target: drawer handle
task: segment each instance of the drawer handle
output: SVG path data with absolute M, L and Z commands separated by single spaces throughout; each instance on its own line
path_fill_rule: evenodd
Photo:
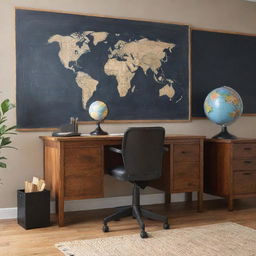
M 183 151 L 180 152 L 183 154 L 185 154 L 189 152 Z
M 245 173 L 243 173 L 243 175 L 247 175 L 247 176 L 252 174 L 248 172 Z
M 244 147 L 244 150 L 249 151 L 252 149 L 250 147 L 246 147 L 245 149 Z
M 244 160 L 244 163 L 249 164 L 253 161 L 246 160 L 245 162 Z

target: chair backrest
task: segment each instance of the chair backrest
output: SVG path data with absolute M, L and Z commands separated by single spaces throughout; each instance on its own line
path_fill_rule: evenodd
M 130 128 L 125 132 L 122 147 L 122 155 L 125 169 L 128 174 L 128 181 L 145 181 L 157 179 L 161 176 L 162 170 L 163 159 L 164 145 L 165 129 L 162 127 L 133 127 L 135 128 Z

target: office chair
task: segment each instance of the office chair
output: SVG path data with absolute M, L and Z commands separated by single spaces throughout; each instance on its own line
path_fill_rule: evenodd
M 132 206 L 120 207 L 118 211 L 109 216 L 104 218 L 103 223 L 103 232 L 109 232 L 108 222 L 114 220 L 118 220 L 123 217 L 132 216 L 137 219 L 139 225 L 141 230 L 140 234 L 141 238 L 147 238 L 148 236 L 145 230 L 145 226 L 141 217 L 145 217 L 163 222 L 163 229 L 169 229 L 168 218 L 144 209 L 140 206 L 140 188 L 144 189 L 148 185 L 149 181 L 160 178 L 162 172 L 162 168 L 164 148 L 165 129 L 161 127 L 137 127 L 135 128 L 130 128 L 125 132 L 122 145 L 122 149 L 111 147 L 110 150 L 116 153 L 122 154 L 123 166 L 119 166 L 109 171 L 109 174 L 121 181 L 128 181 L 134 184 L 132 198 Z

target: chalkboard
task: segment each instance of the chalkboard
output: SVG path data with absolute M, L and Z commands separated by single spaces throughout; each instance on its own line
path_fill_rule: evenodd
M 106 121 L 112 122 L 171 121 L 190 121 L 189 45 L 189 27 L 184 25 L 93 16 L 32 10 L 16 9 L 16 81 L 17 125 L 18 129 L 49 128 L 57 127 L 68 122 L 71 116 L 78 117 L 80 121 L 93 121 L 87 112 L 91 103 L 98 100 L 106 103 L 109 111 Z
M 254 115 L 256 112 L 256 35 L 246 35 L 206 31 L 193 29 L 191 37 L 191 47 L 192 89 L 192 117 L 205 117 L 203 109 L 203 102 L 209 92 L 217 87 L 226 86 L 232 87 L 234 89 L 239 93 L 243 101 L 244 107 L 244 114 Z

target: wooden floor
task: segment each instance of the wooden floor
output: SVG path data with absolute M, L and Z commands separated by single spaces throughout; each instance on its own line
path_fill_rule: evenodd
M 102 233 L 102 221 L 103 217 L 111 213 L 114 209 L 106 209 L 102 210 L 97 210 L 66 213 L 66 226 L 61 228 L 54 224 L 50 227 L 30 230 L 25 230 L 16 223 L 16 220 L 0 220 L 0 256 L 6 256 L 53 255 L 51 256 L 63 255 L 53 245 L 58 242 L 74 240 L 95 238 L 138 233 L 139 238 L 139 230 L 135 219 L 130 218 L 126 218 L 120 221 L 110 223 L 110 228 L 111 232 L 107 233 Z M 256 229 L 256 199 L 251 199 L 235 200 L 235 210 L 232 212 L 227 211 L 225 200 L 208 201 L 204 203 L 204 212 L 200 213 L 196 212 L 194 203 L 174 203 L 167 207 L 163 205 L 144 206 L 146 208 L 162 214 L 168 215 L 170 224 L 172 229 L 225 222 L 234 222 Z M 162 224 L 151 220 L 145 220 L 146 228 L 147 232 L 149 232 L 162 229 Z

